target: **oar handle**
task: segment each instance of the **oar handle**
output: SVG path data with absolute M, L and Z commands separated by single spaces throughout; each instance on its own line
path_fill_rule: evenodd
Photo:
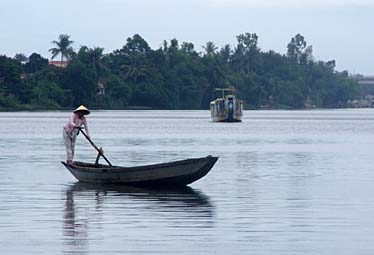
M 82 128 L 78 128 L 80 131 L 86 138 L 90 143 L 98 152 L 105 160 L 108 164 L 109 166 L 113 166 L 112 165 L 109 161 L 105 156 L 101 150 L 96 146 L 88 136 L 83 130 Z

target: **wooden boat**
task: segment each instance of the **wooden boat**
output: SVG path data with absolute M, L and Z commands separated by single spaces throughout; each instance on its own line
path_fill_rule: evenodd
M 130 167 L 113 166 L 80 162 L 74 162 L 70 164 L 63 162 L 62 163 L 71 173 L 75 178 L 82 182 L 95 183 L 116 183 L 141 186 L 158 186 L 162 185 L 177 186 L 182 186 L 187 185 L 205 176 L 212 168 L 218 159 L 218 157 L 206 156 L 208 157 L 190 159 L 166 163 L 140 166 Z
M 210 103 L 211 116 L 212 122 L 241 122 L 241 119 L 243 111 L 243 101 L 237 98 L 234 94 L 230 94 L 225 96 L 225 91 L 233 92 L 235 89 L 223 88 L 225 89 L 218 88 L 213 91 L 218 91 L 222 92 L 222 96 L 217 98 Z M 214 97 L 214 92 L 213 95 Z

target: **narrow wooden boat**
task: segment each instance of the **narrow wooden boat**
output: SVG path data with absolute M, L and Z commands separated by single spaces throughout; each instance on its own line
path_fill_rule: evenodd
M 141 166 L 131 167 L 111 166 L 107 165 L 78 162 L 74 162 L 70 164 L 63 162 L 62 163 L 71 173 L 75 178 L 82 182 L 95 183 L 118 183 L 131 185 L 148 186 L 158 186 L 162 185 L 177 186 L 185 186 L 205 176 L 212 168 L 218 159 L 218 157 L 206 156 L 208 157 L 190 159 L 166 163 Z

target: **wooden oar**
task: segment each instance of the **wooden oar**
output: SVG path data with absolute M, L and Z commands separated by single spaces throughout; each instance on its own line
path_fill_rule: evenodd
M 99 155 L 103 157 L 108 164 L 109 166 L 113 166 L 112 165 L 102 152 L 92 141 L 83 130 L 82 128 L 79 128 L 80 131 L 86 138 L 94 148 L 98 151 Z

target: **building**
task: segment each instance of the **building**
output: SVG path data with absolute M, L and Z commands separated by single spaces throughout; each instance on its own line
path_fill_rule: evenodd
M 66 68 L 69 64 L 71 62 L 67 61 L 51 61 L 53 60 L 49 61 L 49 64 L 52 65 L 57 66 L 55 67 Z

